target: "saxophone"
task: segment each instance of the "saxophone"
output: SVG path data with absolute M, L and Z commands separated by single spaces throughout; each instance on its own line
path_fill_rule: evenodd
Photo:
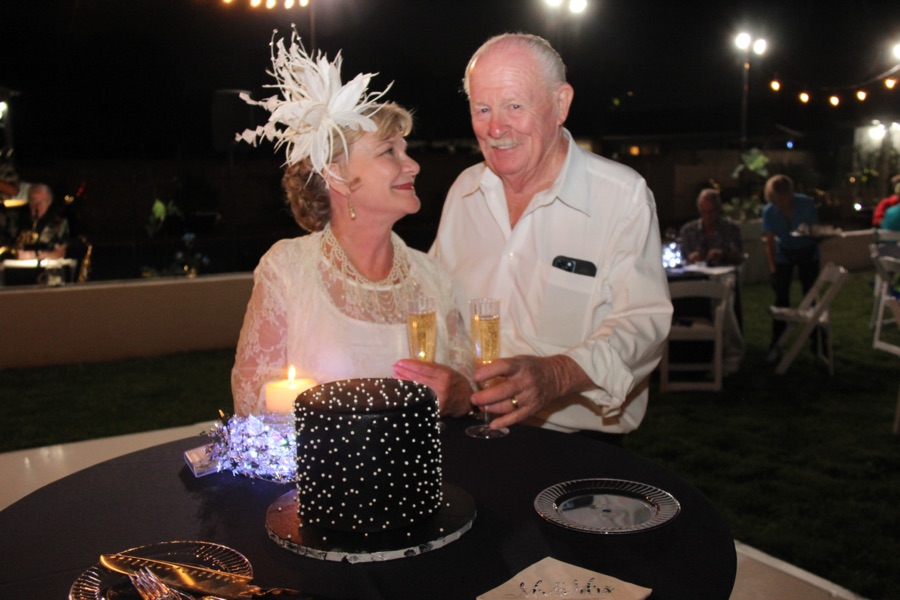
M 91 265 L 92 248 L 92 244 L 87 243 L 85 252 L 79 271 L 76 282 L 81 283 L 86 282 L 89 277 Z
M 23 231 L 19 234 L 13 246 L 13 250 L 17 252 L 18 251 L 26 249 L 28 246 L 32 246 L 37 243 L 40 235 L 36 228 L 37 224 L 37 220 L 34 221 L 31 229 Z

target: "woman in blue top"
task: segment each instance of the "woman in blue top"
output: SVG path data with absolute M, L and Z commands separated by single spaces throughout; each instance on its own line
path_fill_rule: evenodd
M 762 231 L 764 235 L 766 256 L 775 296 L 775 307 L 790 307 L 790 291 L 794 270 L 796 266 L 804 296 L 818 277 L 820 266 L 819 248 L 816 240 L 808 235 L 813 225 L 818 224 L 818 213 L 813 199 L 806 195 L 794 193 L 793 181 L 787 176 L 780 174 L 772 177 L 766 182 L 764 192 L 767 203 L 762 212 Z M 768 360 L 773 361 L 778 358 L 775 345 L 787 325 L 783 322 L 773 319 L 772 338 Z

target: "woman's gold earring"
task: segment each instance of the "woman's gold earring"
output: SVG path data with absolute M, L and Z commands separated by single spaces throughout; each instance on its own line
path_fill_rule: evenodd
M 354 209 L 353 205 L 348 200 L 348 209 L 351 220 L 355 220 L 357 216 Z

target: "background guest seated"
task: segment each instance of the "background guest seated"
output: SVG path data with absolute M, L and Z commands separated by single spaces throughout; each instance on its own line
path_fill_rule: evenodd
M 0 258 L 15 258 L 15 243 L 19 228 L 19 211 L 18 202 L 23 198 L 27 198 L 27 193 L 30 186 L 20 181 L 18 175 L 10 162 L 0 160 Z
M 882 208 L 884 202 L 893 199 L 893 203 L 885 209 L 880 223 L 879 228 L 897 232 L 900 232 L 900 203 L 897 202 L 900 197 L 900 174 L 894 178 L 896 182 L 893 195 L 883 200 L 878 206 Z
M 697 207 L 700 218 L 690 221 L 682 226 L 679 234 L 682 256 L 690 263 L 705 262 L 708 266 L 727 265 L 740 265 L 744 260 L 742 233 L 738 224 L 722 216 L 722 204 L 719 192 L 711 187 L 701 190 L 697 198 Z
M 872 222 L 872 227 L 890 229 L 883 224 L 884 218 L 888 209 L 892 207 L 897 206 L 900 201 L 900 173 L 892 177 L 890 181 L 890 189 L 894 193 L 886 197 L 879 201 L 874 210 Z
M 35 258 L 40 259 L 57 259 L 65 256 L 70 234 L 68 221 L 63 215 L 53 204 L 53 197 L 51 189 L 45 184 L 38 183 L 31 186 L 29 193 L 28 200 L 32 223 L 30 229 L 20 232 L 17 242 L 17 257 L 21 259 Z

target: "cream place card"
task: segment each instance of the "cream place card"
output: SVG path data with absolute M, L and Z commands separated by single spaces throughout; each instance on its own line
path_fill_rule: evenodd
M 651 594 L 652 590 L 560 561 L 551 557 L 547 557 L 522 571 L 505 583 L 490 591 L 478 596 L 477 600 L 500 600 L 538 598 L 548 599 L 557 598 L 584 600 L 644 600 Z

